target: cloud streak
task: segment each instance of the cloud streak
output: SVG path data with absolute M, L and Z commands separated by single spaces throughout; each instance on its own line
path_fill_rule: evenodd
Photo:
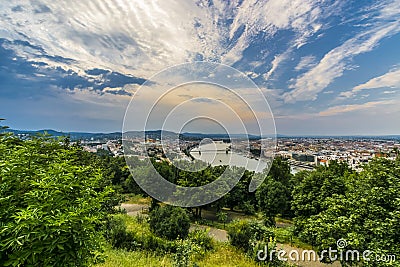
M 383 106 L 395 104 L 398 103 L 394 100 L 383 100 L 381 101 L 374 101 L 368 102 L 361 104 L 357 104 L 343 105 L 331 107 L 325 110 L 318 113 L 319 116 L 323 116 L 324 117 L 328 116 L 332 116 L 344 113 L 353 112 L 358 111 L 369 110 L 378 106 Z
M 385 7 L 381 12 L 378 20 L 373 27 L 349 39 L 341 45 L 333 49 L 326 54 L 314 68 L 296 78 L 289 87 L 293 90 L 284 94 L 284 100 L 288 103 L 293 103 L 298 101 L 315 100 L 318 94 L 322 91 L 337 78 L 343 75 L 344 71 L 349 68 L 349 64 L 354 56 L 372 51 L 379 44 L 382 39 L 392 36 L 400 32 L 400 23 L 398 20 L 392 21 L 392 16 L 390 19 L 386 16 L 391 16 L 395 15 L 400 18 L 400 9 L 394 14 L 392 13 L 388 14 Z
M 366 83 L 355 86 L 351 91 L 342 92 L 340 95 L 342 97 L 348 98 L 353 96 L 357 93 L 362 90 L 370 89 L 383 88 L 393 88 L 400 89 L 400 69 L 396 69 L 388 72 L 383 75 L 373 78 L 366 82 Z M 396 91 L 385 91 L 384 93 L 390 92 L 391 93 L 392 93 Z
M 231 1 L 215 0 L 211 5 L 209 1 L 159 1 L 153 0 L 139 1 L 101 0 L 87 1 L 72 0 L 67 2 L 56 2 L 48 0 L 33 1 L 23 0 L 16 5 L 11 1 L 1 2 L 0 7 L 3 11 L 0 22 L 1 29 L 0 36 L 12 40 L 23 40 L 42 48 L 42 52 L 38 53 L 21 46 L 13 47 L 19 55 L 33 61 L 45 62 L 49 65 L 69 69 L 78 72 L 93 68 L 102 68 L 137 76 L 147 76 L 168 66 L 194 60 L 203 59 L 233 64 L 242 59 L 244 51 L 251 45 L 255 38 L 263 34 L 265 39 L 269 39 L 279 30 L 286 29 L 294 32 L 293 46 L 300 47 L 311 36 L 320 29 L 320 17 L 324 12 L 319 5 L 320 1 L 307 0 Z M 44 57 L 47 55 L 54 55 L 73 60 L 73 64 L 66 64 Z

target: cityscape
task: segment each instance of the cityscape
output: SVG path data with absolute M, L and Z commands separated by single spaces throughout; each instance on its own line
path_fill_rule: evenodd
M 300 170 L 311 170 L 317 166 L 328 166 L 331 161 L 345 162 L 353 169 L 357 171 L 361 171 L 363 166 L 375 158 L 386 158 L 394 161 L 400 152 L 400 139 L 395 137 L 386 138 L 382 137 L 375 138 L 371 137 L 280 137 L 277 138 L 275 155 L 288 159 L 292 167 L 292 172 L 294 173 Z M 185 147 L 193 147 L 199 144 L 199 141 L 187 141 L 166 139 L 162 142 L 158 139 L 142 139 L 138 138 L 130 140 L 133 146 L 130 150 L 140 158 L 150 157 L 155 157 L 161 160 L 166 159 L 165 154 L 169 154 L 168 158 L 191 160 L 190 156 L 184 153 Z M 96 152 L 100 149 L 108 151 L 115 156 L 123 156 L 123 148 L 121 140 L 109 140 L 105 141 L 95 140 L 86 140 L 81 142 L 85 150 L 91 152 Z M 255 150 L 260 150 L 260 142 L 256 140 L 249 140 L 250 149 Z M 152 152 L 149 153 L 146 147 L 152 147 Z

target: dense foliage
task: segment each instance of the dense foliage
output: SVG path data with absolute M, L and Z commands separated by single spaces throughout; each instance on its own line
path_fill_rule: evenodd
M 149 222 L 151 230 L 158 236 L 168 238 L 166 239 L 173 240 L 179 238 L 183 239 L 187 237 L 189 232 L 190 224 L 190 219 L 185 210 L 181 208 L 167 205 L 168 206 L 159 207 L 150 212 L 149 217 Z
M 104 178 L 100 169 L 91 161 L 86 160 L 85 153 L 77 146 L 71 146 L 66 139 L 64 142 L 50 138 L 44 137 L 33 138 L 30 140 L 22 141 L 6 134 L 0 138 L 0 266 L 85 266 L 100 259 L 102 250 L 103 238 L 100 228 L 107 214 L 115 203 L 113 190 Z
M 238 220 L 231 223 L 228 228 L 228 232 L 229 240 L 232 245 L 245 251 L 249 251 L 252 247 L 254 241 L 268 240 L 274 237 L 274 232 L 270 231 L 263 225 L 256 221 Z
M 308 174 L 296 187 L 293 193 L 294 199 L 293 208 L 297 216 L 295 223 L 297 232 L 302 239 L 314 245 L 320 251 L 329 247 L 336 248 L 338 239 L 346 239 L 346 246 L 343 251 L 358 250 L 360 254 L 360 260 L 351 258 L 342 260 L 342 265 L 346 266 L 362 260 L 364 266 L 400 266 L 400 262 L 394 260 L 393 256 L 398 260 L 400 252 L 400 160 L 390 160 L 378 158 L 368 164 L 361 173 L 355 173 L 349 170 L 345 164 L 332 164 L 329 168 L 324 167 Z M 368 261 L 362 259 L 362 253 L 367 250 L 372 251 Z M 386 260 L 382 261 L 385 256 Z
M 162 254 L 174 252 L 176 251 L 176 247 L 175 243 L 155 235 L 150 229 L 147 222 L 140 217 L 130 219 L 127 215 L 116 215 L 110 217 L 107 222 L 105 234 L 108 241 L 114 248 L 123 249 L 129 251 L 138 250 L 158 252 Z M 127 228 L 127 221 L 129 221 L 130 225 L 134 230 Z

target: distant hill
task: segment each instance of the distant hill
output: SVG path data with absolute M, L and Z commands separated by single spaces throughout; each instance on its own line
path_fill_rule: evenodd
M 35 135 L 44 134 L 46 133 L 52 136 L 57 137 L 67 136 L 71 138 L 71 140 L 88 140 L 93 138 L 94 139 L 120 139 L 122 135 L 121 134 L 120 132 L 108 133 L 99 133 L 77 132 L 62 132 L 49 129 L 39 130 L 21 130 L 7 129 L 3 131 L 6 132 L 11 132 L 15 134 L 16 135 Z
M 102 133 L 78 132 L 63 132 L 50 129 L 36 130 L 26 130 L 4 129 L 5 130 L 0 130 L 0 132 L 11 132 L 17 135 L 37 135 L 46 133 L 55 137 L 68 136 L 73 140 L 101 140 L 122 139 L 122 132 Z M 276 138 L 325 138 L 356 139 L 392 140 L 400 140 L 400 135 L 381 135 L 377 136 L 361 135 L 335 136 L 325 136 L 317 135 L 313 136 L 297 135 L 299 136 L 291 135 L 285 135 L 277 134 Z M 179 138 L 186 140 L 195 140 L 207 138 L 216 139 L 229 139 L 229 134 L 215 134 L 193 133 L 186 132 L 179 134 Z M 160 130 L 153 130 L 145 132 L 147 138 L 157 139 L 161 139 L 161 135 L 167 138 L 177 138 L 178 134 L 170 131 Z M 124 136 L 131 138 L 139 138 L 144 136 L 143 131 L 129 131 L 124 133 Z M 257 135 L 236 134 L 231 134 L 230 138 L 248 138 L 251 140 L 256 140 L 261 138 Z M 263 136 L 267 138 L 272 136 Z

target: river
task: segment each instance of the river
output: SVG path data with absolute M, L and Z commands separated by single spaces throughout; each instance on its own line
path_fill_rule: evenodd
M 254 159 L 249 158 L 245 156 L 234 152 L 228 151 L 228 154 L 226 151 L 230 144 L 221 142 L 213 142 L 215 143 L 202 144 L 198 147 L 191 150 L 190 154 L 196 159 L 201 160 L 210 164 L 213 166 L 226 165 L 233 166 L 244 167 L 249 171 L 262 172 L 267 165 L 266 161 L 261 161 Z

